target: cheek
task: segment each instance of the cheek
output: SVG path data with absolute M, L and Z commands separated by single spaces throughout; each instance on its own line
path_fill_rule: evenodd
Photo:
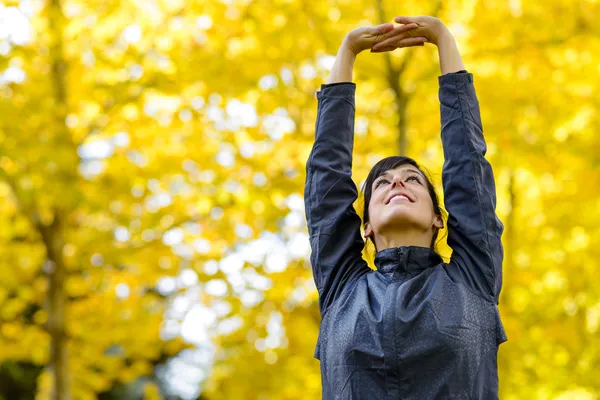
M 433 202 L 430 196 L 428 191 L 424 190 L 420 195 L 420 199 L 422 199 L 421 205 L 423 209 L 426 209 L 432 212 L 433 212 Z
M 373 198 L 371 198 L 371 200 L 368 206 L 369 216 L 371 218 L 373 217 L 377 210 L 374 204 Z
M 382 206 L 378 201 L 374 194 L 371 198 L 370 201 L 368 208 L 369 212 L 369 216 L 370 220 L 377 219 L 377 217 L 381 212 L 381 208 Z
M 431 208 L 433 208 L 433 203 L 431 197 L 430 197 L 428 192 L 426 192 L 422 195 L 423 197 L 425 205 L 426 204 Z

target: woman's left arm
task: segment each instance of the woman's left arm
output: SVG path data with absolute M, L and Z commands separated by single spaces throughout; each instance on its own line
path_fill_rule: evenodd
M 473 75 L 466 72 L 455 41 L 448 29 L 439 19 L 432 17 L 397 17 L 395 21 L 402 24 L 416 24 L 420 27 L 409 31 L 411 35 L 426 37 L 429 42 L 437 46 L 442 76 L 439 77 L 439 96 L 441 112 L 442 141 L 445 159 L 442 174 L 445 202 L 445 206 L 449 214 L 448 223 L 448 244 L 453 250 L 448 272 L 482 296 L 497 303 L 502 283 L 502 272 L 503 250 L 501 242 L 503 227 L 495 212 L 496 194 L 493 171 L 489 162 L 485 159 L 486 144 L 484 139 L 479 106 L 473 82 Z M 391 41 L 378 44 L 374 50 L 383 49 L 392 44 Z
M 450 264 L 455 264 L 465 276 L 470 286 L 489 299 L 498 303 L 502 282 L 503 247 L 501 241 L 503 226 L 495 212 L 496 200 L 496 192 L 493 171 L 489 162 L 484 157 L 487 149 L 483 134 L 478 101 L 473 83 L 473 76 L 469 73 L 451 73 L 439 77 L 439 93 L 442 130 L 441 134 L 445 161 L 442 172 L 445 202 L 445 206 L 449 214 L 448 221 L 448 244 L 453 250 Z
M 441 134 L 445 160 L 442 172 L 445 202 L 445 206 L 449 214 L 448 223 L 448 245 L 454 250 L 450 262 L 464 278 L 468 285 L 484 296 L 497 304 L 502 284 L 502 272 L 503 250 L 501 239 L 503 225 L 495 213 L 496 199 L 496 191 L 492 167 L 485 157 L 487 148 L 483 133 L 479 105 L 474 86 L 472 74 L 466 73 L 453 37 L 446 29 L 438 41 L 438 48 L 442 73 L 439 79 L 439 94 L 442 130 Z

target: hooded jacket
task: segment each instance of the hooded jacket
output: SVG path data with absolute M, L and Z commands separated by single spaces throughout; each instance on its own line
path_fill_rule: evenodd
M 439 76 L 439 97 L 441 109 L 441 135 L 445 161 L 442 173 L 445 207 L 448 212 L 448 245 L 454 250 L 448 264 L 430 248 L 411 246 L 384 249 L 375 255 L 376 270 L 371 270 L 362 257 L 361 219 L 352 207 L 359 193 L 351 177 L 355 109 L 355 83 L 324 84 L 317 94 L 318 106 L 315 141 L 306 166 L 305 207 L 311 246 L 311 260 L 322 319 L 315 354 L 320 361 L 323 400 L 382 399 L 494 399 L 498 397 L 497 353 L 499 344 L 507 340 L 497 307 L 502 282 L 502 225 L 495 212 L 496 195 L 492 167 L 485 158 L 486 148 L 472 74 L 463 71 Z

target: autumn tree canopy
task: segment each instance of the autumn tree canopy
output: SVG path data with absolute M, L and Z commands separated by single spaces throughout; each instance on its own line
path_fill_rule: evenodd
M 600 391 L 600 282 L 596 279 L 600 254 L 600 157 L 600 98 L 600 3 L 592 0 L 500 1 L 277 0 L 145 1 L 6 0 L 0 7 L 0 358 L 0 399 L 165 398 L 176 393 L 183 398 L 303 399 L 320 397 L 319 363 L 313 357 L 320 319 L 308 257 L 309 251 L 302 198 L 306 160 L 314 138 L 317 89 L 324 82 L 344 34 L 356 26 L 390 22 L 395 15 L 434 14 L 444 20 L 457 39 L 468 71 L 474 73 L 490 160 L 496 176 L 499 215 L 504 224 L 504 286 L 499 305 L 509 340 L 500 347 L 499 372 L 502 399 L 595 399 Z M 359 56 L 356 67 L 357 107 L 353 179 L 360 186 L 372 165 L 387 155 L 408 154 L 430 170 L 440 194 L 442 157 L 437 94 L 438 61 L 433 46 Z M 446 258 L 452 251 L 442 244 L 441 251 Z

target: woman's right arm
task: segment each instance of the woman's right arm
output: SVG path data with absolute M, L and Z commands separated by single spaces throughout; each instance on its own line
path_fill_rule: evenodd
M 318 101 L 318 109 L 315 141 L 306 166 L 305 208 L 312 252 L 310 257 L 315 281 L 319 294 L 319 304 L 322 315 L 333 302 L 347 282 L 359 275 L 368 272 L 369 268 L 361 255 L 364 245 L 360 231 L 361 221 L 352 206 L 358 195 L 356 186 L 351 178 L 354 119 L 354 103 L 355 83 L 336 83 L 332 86 L 324 85 L 317 95 Z
M 305 209 L 312 253 L 310 258 L 314 278 L 319 295 L 319 306 L 322 316 L 348 281 L 369 271 L 369 267 L 362 258 L 362 250 L 364 246 L 360 231 L 361 220 L 352 206 L 358 195 L 356 186 L 351 177 L 354 123 L 355 109 L 354 104 L 355 84 L 351 82 L 353 65 L 356 57 L 345 40 L 339 50 L 328 81 L 317 94 L 318 102 L 315 141 L 306 166 Z
M 315 141 L 306 166 L 305 207 L 311 247 L 311 261 L 315 281 L 319 294 L 320 311 L 323 315 L 348 283 L 371 270 L 362 258 L 363 241 L 360 230 L 361 220 L 355 211 L 353 205 L 358 196 L 358 191 L 351 177 L 355 108 L 354 96 L 356 87 L 352 80 L 352 70 L 356 56 L 362 51 L 370 48 L 377 42 L 394 35 L 399 35 L 417 26 L 394 27 L 391 23 L 371 28 L 358 28 L 349 33 L 339 50 L 327 84 L 322 86 L 317 95 L 318 106 Z M 423 38 L 410 38 L 409 42 L 418 45 L 423 43 Z

